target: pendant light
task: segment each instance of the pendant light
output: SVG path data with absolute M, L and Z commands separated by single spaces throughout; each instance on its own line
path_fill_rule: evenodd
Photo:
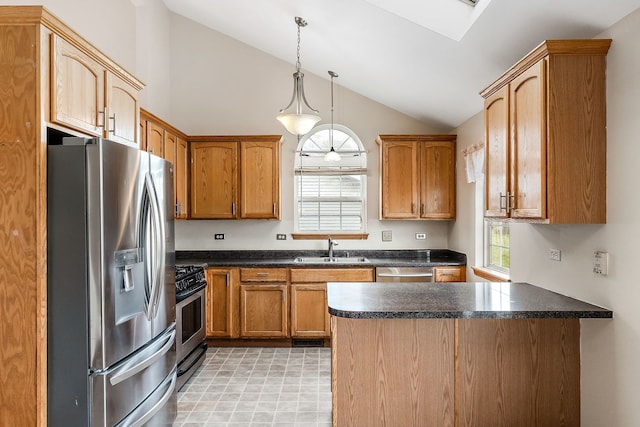
M 334 122 L 333 115 L 334 109 L 333 82 L 334 78 L 338 77 L 338 74 L 332 71 L 327 71 L 331 78 L 331 118 L 329 138 L 331 147 L 330 146 L 330 151 L 325 154 L 324 160 L 328 162 L 337 162 L 341 160 L 340 155 L 335 151 L 333 141 L 334 140 L 333 135 L 333 126 Z
M 281 110 L 277 118 L 285 127 L 287 131 L 295 135 L 304 135 L 310 131 L 320 119 L 319 115 L 309 114 L 302 113 L 302 103 L 315 114 L 319 111 L 309 106 L 304 91 L 303 81 L 304 75 L 300 70 L 301 69 L 300 58 L 300 28 L 304 27 L 308 24 L 303 18 L 295 17 L 295 22 L 297 25 L 297 52 L 296 71 L 293 75 L 294 84 L 293 93 L 290 103 L 286 107 Z M 294 113 L 285 113 L 295 102 Z

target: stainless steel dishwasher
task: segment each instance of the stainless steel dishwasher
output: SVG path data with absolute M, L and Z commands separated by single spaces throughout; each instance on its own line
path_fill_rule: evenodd
M 376 267 L 376 282 L 433 282 L 433 267 Z

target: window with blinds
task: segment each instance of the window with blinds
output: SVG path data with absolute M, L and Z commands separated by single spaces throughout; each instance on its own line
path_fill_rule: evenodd
M 295 212 L 296 232 L 305 233 L 349 232 L 350 233 L 366 232 L 366 153 L 361 142 L 351 130 L 343 126 L 333 124 L 334 138 L 334 150 L 340 154 L 340 162 L 325 162 L 324 157 L 331 147 L 329 136 L 330 129 L 328 125 L 318 126 L 302 138 L 296 151 L 294 184 L 295 190 Z

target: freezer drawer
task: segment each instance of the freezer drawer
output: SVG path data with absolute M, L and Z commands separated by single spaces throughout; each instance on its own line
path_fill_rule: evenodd
M 172 324 L 165 332 L 142 349 L 130 356 L 114 367 L 102 372 L 94 372 L 89 377 L 92 407 L 91 426 L 134 426 L 141 425 L 155 414 L 147 411 L 161 410 L 166 405 L 165 412 L 171 412 L 171 408 L 175 406 L 176 363 L 175 352 L 175 324 Z M 175 417 L 175 410 L 172 417 L 166 424 L 170 425 Z

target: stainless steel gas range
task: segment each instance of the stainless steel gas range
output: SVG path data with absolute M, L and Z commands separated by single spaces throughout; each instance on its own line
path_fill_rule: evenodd
M 177 374 L 177 389 L 180 389 L 203 362 L 206 354 L 207 346 L 205 341 L 206 335 L 206 288 L 207 284 L 204 265 L 176 265 L 176 357 L 178 361 Z

